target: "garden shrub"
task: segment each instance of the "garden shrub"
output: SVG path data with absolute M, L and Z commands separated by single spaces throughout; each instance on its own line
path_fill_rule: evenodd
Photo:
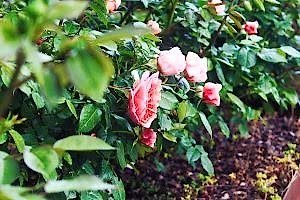
M 202 139 L 212 140 L 213 127 L 218 127 L 227 138 L 232 134 L 228 124 L 234 124 L 242 136 L 248 136 L 247 121 L 257 119 L 264 113 L 274 110 L 296 109 L 299 99 L 296 92 L 291 86 L 292 79 L 296 79 L 299 68 L 299 14 L 297 9 L 300 0 L 287 1 L 283 0 L 223 1 L 191 0 L 187 1 L 171 0 L 149 0 L 133 1 L 109 0 L 73 1 L 39 0 L 1 1 L 0 38 L 0 65 L 1 69 L 0 88 L 0 199 L 125 199 L 125 191 L 122 181 L 115 172 L 116 168 L 133 168 L 137 160 L 154 152 L 166 151 L 171 148 L 185 155 L 191 166 L 200 167 L 211 176 L 215 173 Z

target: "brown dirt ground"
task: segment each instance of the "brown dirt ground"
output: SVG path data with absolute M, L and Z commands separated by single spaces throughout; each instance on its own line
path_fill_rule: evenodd
M 297 151 L 300 152 L 300 118 L 296 118 L 284 117 L 276 115 L 272 117 L 266 117 L 258 122 L 256 121 L 250 123 L 250 135 L 248 138 L 232 139 L 225 139 L 222 134 L 218 133 L 214 136 L 215 146 L 209 150 L 209 155 L 215 167 L 215 177 L 206 179 L 201 178 L 203 171 L 200 167 L 193 169 L 182 156 L 159 156 L 156 158 L 155 155 L 149 156 L 144 160 L 140 160 L 136 165 L 136 169 L 140 172 L 138 174 L 133 170 L 127 169 L 120 174 L 124 182 L 127 193 L 127 199 L 204 199 L 225 200 L 229 199 L 240 200 L 247 199 L 251 200 L 258 199 L 271 199 L 270 193 L 264 193 L 258 190 L 257 173 L 260 172 L 266 175 L 267 179 L 275 177 L 274 183 L 269 184 L 268 189 L 274 188 L 278 195 L 283 196 L 285 189 L 296 170 L 292 168 L 298 166 L 298 158 L 290 162 L 286 161 L 282 163 L 278 160 L 284 157 L 283 152 L 288 149 L 288 143 L 297 144 Z M 163 164 L 165 170 L 158 170 L 156 159 L 159 163 Z

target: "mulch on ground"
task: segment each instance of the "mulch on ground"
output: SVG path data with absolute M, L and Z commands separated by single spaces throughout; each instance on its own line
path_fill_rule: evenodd
M 161 158 L 162 157 L 149 156 L 144 160 L 140 160 L 135 167 L 139 171 L 138 175 L 134 170 L 127 169 L 119 174 L 124 182 L 127 194 L 127 199 L 214 199 L 218 200 L 235 199 L 239 200 L 246 199 L 252 200 L 257 199 L 270 199 L 270 195 L 259 191 L 257 179 L 257 175 L 259 172 L 268 178 L 275 177 L 274 183 L 270 184 L 267 189 L 274 188 L 276 193 L 282 196 L 287 186 L 295 171 L 290 163 L 284 162 L 280 162 L 279 159 L 284 157 L 284 153 L 288 148 L 289 143 L 297 144 L 298 151 L 300 152 L 298 144 L 300 144 L 300 119 L 286 117 L 276 116 L 272 117 L 267 117 L 262 120 L 250 123 L 250 136 L 247 138 L 233 139 L 234 138 L 227 139 L 220 133 L 214 134 L 215 147 L 209 150 L 209 155 L 215 167 L 215 177 L 209 178 L 204 181 L 202 173 L 204 171 L 199 167 L 193 169 L 182 156 L 177 156 Z M 154 160 L 158 158 L 158 162 Z

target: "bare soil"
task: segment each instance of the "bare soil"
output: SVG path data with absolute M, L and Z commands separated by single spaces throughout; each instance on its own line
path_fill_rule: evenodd
M 188 164 L 184 157 L 178 155 L 172 157 L 167 154 L 158 156 L 153 155 L 148 157 L 144 160 L 140 160 L 136 165 L 136 170 L 127 169 L 119 174 L 124 182 L 127 193 L 127 199 L 203 199 L 222 200 L 233 199 L 240 200 L 247 199 L 251 200 L 258 199 L 271 199 L 271 193 L 260 191 L 263 190 L 262 186 L 258 186 L 258 181 L 257 174 L 260 173 L 266 175 L 266 180 L 275 179 L 271 184 L 266 183 L 267 189 L 275 189 L 274 193 L 283 196 L 286 188 L 295 171 L 295 167 L 299 166 L 298 161 L 293 162 L 283 161 L 284 151 L 288 150 L 288 144 L 292 143 L 297 145 L 297 151 L 300 152 L 300 118 L 281 116 L 276 115 L 272 117 L 266 117 L 262 120 L 258 121 L 254 121 L 250 123 L 250 134 L 248 138 L 241 138 L 231 137 L 227 140 L 220 132 L 214 135 L 214 143 L 213 148 L 208 149 L 210 157 L 215 167 L 215 177 L 203 178 L 205 174 L 200 164 L 194 169 Z

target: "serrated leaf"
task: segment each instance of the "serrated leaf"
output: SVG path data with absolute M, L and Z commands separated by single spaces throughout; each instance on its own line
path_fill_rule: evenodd
M 203 112 L 199 112 L 199 115 L 202 122 L 204 126 L 208 132 L 211 137 L 212 137 L 212 131 L 209 121 L 208 121 L 206 116 Z
M 69 151 L 83 151 L 102 150 L 112 150 L 116 149 L 102 140 L 96 137 L 89 136 L 83 135 L 73 135 L 75 136 L 70 136 L 68 137 L 57 141 L 53 146 L 55 149 L 59 149 Z
M 79 123 L 79 131 L 82 132 L 88 132 L 94 128 L 101 120 L 102 111 L 99 108 L 92 104 L 86 104 L 81 111 Z
M 16 145 L 19 152 L 21 153 L 23 152 L 25 147 L 25 143 L 23 138 L 18 132 L 14 130 L 10 130 L 9 132 L 13 139 Z
M 90 176 L 84 175 L 69 180 L 49 181 L 46 184 L 44 188 L 47 193 L 54 193 L 72 191 L 79 191 L 98 190 L 110 190 L 115 189 L 115 186 L 104 182 L 102 180 L 95 176 Z

